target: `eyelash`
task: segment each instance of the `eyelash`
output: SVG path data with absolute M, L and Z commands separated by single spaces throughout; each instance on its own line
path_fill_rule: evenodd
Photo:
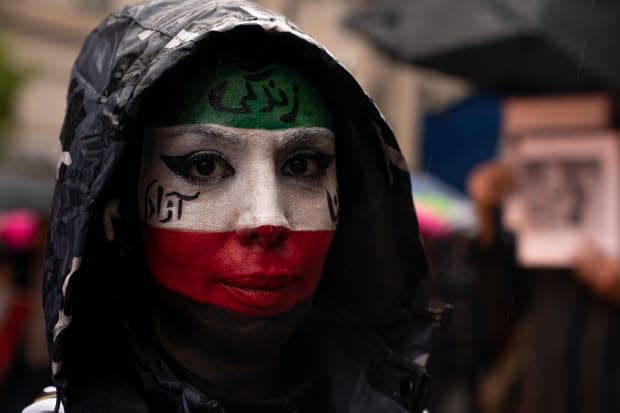
M 320 184 L 321 180 L 327 175 L 326 171 L 330 167 L 334 160 L 334 156 L 313 150 L 305 150 L 294 154 L 286 160 L 281 168 L 283 175 L 288 176 L 294 179 L 298 179 L 309 182 L 311 184 L 316 185 Z M 299 174 L 289 173 L 284 169 L 293 161 L 299 159 L 310 160 L 316 163 L 317 170 L 316 173 L 306 176 Z
M 168 156 L 160 154 L 160 158 L 171 171 L 180 176 L 192 184 L 198 185 L 226 178 L 235 174 L 235 170 L 223 156 L 216 152 L 205 151 L 201 151 L 179 156 Z M 282 174 L 293 179 L 305 181 L 313 185 L 318 185 L 327 174 L 326 171 L 330 167 L 334 160 L 334 156 L 330 155 L 314 150 L 305 150 L 293 154 L 287 158 L 280 169 Z M 213 169 L 219 168 L 224 168 L 229 172 L 221 173 L 216 176 L 195 176 L 192 169 L 197 167 L 198 163 L 207 159 L 213 163 Z M 306 170 L 296 173 L 293 171 L 287 171 L 295 160 L 303 160 L 311 164 L 301 165 L 310 168 L 317 168 L 315 172 L 308 175 L 303 175 Z
M 234 174 L 235 170 L 223 156 L 216 152 L 204 151 L 190 153 L 186 155 L 176 156 L 159 155 L 164 163 L 171 171 L 187 180 L 189 182 L 196 185 L 202 184 L 225 178 Z M 225 168 L 228 172 L 214 176 L 205 176 L 201 177 L 192 175 L 192 168 L 196 168 L 199 162 L 206 160 L 213 162 L 213 167 L 215 171 L 218 167 Z

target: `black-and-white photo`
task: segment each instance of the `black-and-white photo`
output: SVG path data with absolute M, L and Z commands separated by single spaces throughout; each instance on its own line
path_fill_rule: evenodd
M 620 256 L 620 138 L 616 132 L 602 130 L 589 132 L 564 134 L 560 133 L 548 133 L 526 134 L 511 142 L 509 158 L 514 168 L 518 183 L 517 191 L 505 207 L 505 220 L 516 234 L 517 242 L 517 256 L 522 265 L 561 267 L 570 266 L 579 250 L 586 243 L 593 242 L 611 255 Z
M 526 213 L 530 225 L 537 229 L 556 229 L 565 227 L 572 228 L 587 225 L 588 221 L 596 218 L 595 210 L 600 201 L 600 195 L 602 182 L 600 161 L 594 158 L 586 159 L 548 159 L 543 158 L 529 160 L 523 163 L 521 173 L 522 191 L 525 199 Z

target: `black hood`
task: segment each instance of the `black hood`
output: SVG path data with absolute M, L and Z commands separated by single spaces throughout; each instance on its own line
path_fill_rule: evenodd
M 43 291 L 47 336 L 55 381 L 61 387 L 70 385 L 64 375 L 63 363 L 71 359 L 71 349 L 84 333 L 77 323 L 83 303 L 107 307 L 99 311 L 115 318 L 111 293 L 121 277 L 131 276 L 122 268 L 114 268 L 115 257 L 106 258 L 107 251 L 102 222 L 103 205 L 125 180 L 122 175 L 128 164 L 137 162 L 130 150 L 140 139 L 140 109 L 147 103 L 154 86 L 181 62 L 210 47 L 235 38 L 267 37 L 314 77 L 324 82 L 337 116 L 337 148 L 340 200 L 340 219 L 318 294 L 347 314 L 385 349 L 390 359 L 422 364 L 428 354 L 432 320 L 429 316 L 426 284 L 429 276 L 412 203 L 409 174 L 393 134 L 380 112 L 347 70 L 319 44 L 283 17 L 243 1 L 191 0 L 157 0 L 126 7 L 111 15 L 90 34 L 72 70 L 67 111 L 61 135 L 62 150 L 50 220 L 50 236 Z M 88 320 L 91 328 L 105 334 L 106 325 L 92 325 L 97 320 Z M 105 271 L 99 263 L 106 260 Z

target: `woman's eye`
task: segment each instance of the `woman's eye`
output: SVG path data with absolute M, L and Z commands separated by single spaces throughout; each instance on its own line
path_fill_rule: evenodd
M 315 152 L 310 153 L 303 153 L 297 154 L 289 158 L 284 164 L 282 168 L 283 175 L 305 178 L 317 178 L 325 175 L 325 171 L 331 164 L 334 158 L 333 156 Z
M 292 174 L 297 175 L 311 174 L 316 171 L 317 167 L 316 163 L 313 162 L 307 158 L 297 157 L 289 161 L 288 165 L 288 169 Z
M 191 164 L 190 174 L 193 175 L 205 177 L 210 176 L 214 172 L 216 168 L 216 162 L 211 158 L 204 157 L 206 158 L 198 159 L 194 160 Z
M 176 174 L 183 177 L 193 183 L 203 183 L 215 179 L 225 178 L 234 174 L 234 170 L 230 164 L 219 154 L 212 152 L 197 152 L 188 155 L 176 156 L 170 156 L 160 155 L 161 159 L 168 168 Z

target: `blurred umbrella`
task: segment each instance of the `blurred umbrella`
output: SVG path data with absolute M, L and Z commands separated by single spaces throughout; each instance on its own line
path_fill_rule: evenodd
M 346 18 L 345 24 L 366 36 L 374 43 L 397 59 L 466 78 L 479 86 L 505 93 L 533 93 L 578 92 L 597 90 L 620 90 L 620 55 L 618 48 L 620 37 L 620 1 L 614 0 L 385 0 L 373 7 L 358 11 Z
M 476 231 L 476 219 L 471 202 L 463 195 L 431 174 L 425 173 L 414 173 L 412 177 L 412 191 L 421 233 L 424 236 L 432 238 L 441 238 L 455 231 L 472 232 Z

